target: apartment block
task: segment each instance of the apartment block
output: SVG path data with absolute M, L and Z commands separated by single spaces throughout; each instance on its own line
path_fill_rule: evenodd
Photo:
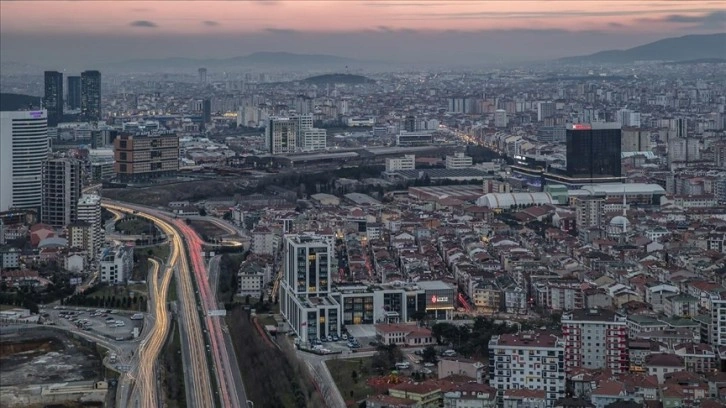
M 174 133 L 145 133 L 147 134 L 121 135 L 114 140 L 114 155 L 115 161 L 114 170 L 119 181 L 127 181 L 131 182 L 151 179 L 175 173 L 179 170 L 179 137 Z
M 582 309 L 564 313 L 562 317 L 562 327 L 565 344 L 565 362 L 568 370 L 579 367 L 591 369 L 599 369 L 606 368 L 615 373 L 627 372 L 629 368 L 628 355 L 627 335 L 628 327 L 626 318 L 606 309 Z

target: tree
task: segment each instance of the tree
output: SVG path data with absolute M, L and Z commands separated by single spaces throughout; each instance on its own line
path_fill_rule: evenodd
M 351 373 L 351 377 L 354 383 L 357 383 L 358 379 L 358 374 L 356 370 L 353 370 Z
M 422 359 L 424 362 L 431 363 L 436 363 L 437 361 L 437 353 L 433 346 L 428 346 L 423 350 L 422 355 Z

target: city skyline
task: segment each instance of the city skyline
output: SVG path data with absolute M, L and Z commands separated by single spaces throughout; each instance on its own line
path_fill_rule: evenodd
M 473 53 L 498 61 L 553 58 L 608 49 L 627 48 L 663 38 L 681 35 L 713 33 L 726 30 L 726 1 L 681 2 L 663 1 L 639 2 L 626 1 L 484 2 L 400 1 L 295 2 L 268 1 L 188 2 L 171 7 L 163 2 L 3 2 L 0 6 L 0 33 L 5 39 L 0 46 L 6 60 L 31 64 L 52 60 L 58 65 L 89 64 L 124 61 L 128 59 L 178 57 L 215 58 L 242 55 L 257 51 L 285 51 L 307 53 L 325 53 L 358 58 L 418 62 L 458 56 L 463 60 L 471 59 Z M 97 17 L 104 15 L 114 16 L 112 20 Z

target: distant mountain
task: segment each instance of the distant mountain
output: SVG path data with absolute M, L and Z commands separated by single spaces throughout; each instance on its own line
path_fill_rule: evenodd
M 594 54 L 583 56 L 561 58 L 560 61 L 565 62 L 628 63 L 638 61 L 651 61 L 655 60 L 668 61 L 680 61 L 721 58 L 726 54 L 726 33 L 704 35 L 690 35 L 679 37 L 668 38 L 625 50 L 614 50 L 602 51 Z
M 323 75 L 320 75 L 307 78 L 302 82 L 318 85 L 331 84 L 363 84 L 375 82 L 375 81 L 371 79 L 364 76 L 359 75 L 347 74 L 327 74 Z
M 132 60 L 114 64 L 109 68 L 124 69 L 157 69 L 172 68 L 177 70 L 203 67 L 210 68 L 232 68 L 249 66 L 260 67 L 290 66 L 297 67 L 343 67 L 348 64 L 365 63 L 363 61 L 331 55 L 319 54 L 299 54 L 283 52 L 256 52 L 249 55 L 222 59 L 197 59 L 187 58 L 143 59 Z
M 40 106 L 40 97 L 21 94 L 7 93 L 0 93 L 0 111 L 14 111 L 30 109 L 38 109 Z

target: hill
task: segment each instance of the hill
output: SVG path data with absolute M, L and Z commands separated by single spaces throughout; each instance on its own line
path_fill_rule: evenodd
M 111 69 L 139 69 L 162 70 L 171 68 L 176 70 L 183 69 L 195 69 L 201 67 L 214 68 L 219 69 L 251 66 L 258 67 L 293 66 L 302 68 L 309 67 L 324 67 L 337 66 L 342 68 L 346 65 L 362 61 L 332 55 L 318 54 L 299 54 L 283 52 L 258 52 L 243 56 L 219 59 L 197 59 L 180 57 L 160 59 L 140 59 L 127 61 L 110 65 Z
M 7 93 L 0 93 L 0 111 L 13 111 L 29 109 L 38 109 L 40 106 L 40 99 L 39 97 L 21 94 Z
M 726 33 L 704 35 L 690 35 L 679 37 L 668 38 L 625 50 L 613 50 L 603 51 L 589 55 L 583 56 L 561 58 L 560 61 L 569 63 L 582 62 L 609 63 L 629 63 L 637 61 L 680 61 L 721 58 L 726 54 Z
M 351 74 L 327 74 L 323 75 L 320 75 L 307 78 L 303 82 L 317 85 L 332 84 L 363 84 L 375 82 L 375 81 L 371 79 L 364 76 Z

